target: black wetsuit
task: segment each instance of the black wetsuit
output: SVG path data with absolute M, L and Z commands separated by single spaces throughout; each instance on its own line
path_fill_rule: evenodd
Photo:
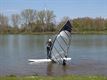
M 47 59 L 51 59 L 51 52 L 52 42 L 49 42 L 48 40 L 47 45 Z

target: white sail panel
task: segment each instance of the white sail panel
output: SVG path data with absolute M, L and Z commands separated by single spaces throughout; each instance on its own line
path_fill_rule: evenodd
M 63 61 L 61 60 L 66 57 L 68 52 L 68 49 L 70 41 L 70 37 L 71 33 L 69 31 L 65 30 L 63 31 L 61 31 L 57 36 L 52 49 L 52 59 L 57 62 L 59 61 Z

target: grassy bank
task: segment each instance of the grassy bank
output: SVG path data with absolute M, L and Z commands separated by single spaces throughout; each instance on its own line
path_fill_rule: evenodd
M 59 76 L 55 77 L 47 76 L 30 76 L 22 77 L 10 76 L 4 77 L 0 77 L 0 80 L 107 80 L 107 77 L 103 76 L 84 76 L 80 75 L 82 76 L 78 75 L 70 75 L 68 76 Z

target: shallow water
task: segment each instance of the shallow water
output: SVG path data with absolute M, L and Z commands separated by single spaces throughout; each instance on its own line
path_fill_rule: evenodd
M 72 35 L 71 47 L 70 48 L 69 53 L 69 57 L 73 58 L 72 59 L 72 60 L 67 63 L 67 66 L 57 65 L 59 64 L 45 63 L 37 64 L 28 62 L 28 59 L 33 58 L 33 59 L 46 58 L 46 41 L 49 40 L 47 39 L 53 35 L 0 35 L 0 75 L 59 75 L 74 74 L 78 74 L 103 75 L 107 75 L 107 39 L 107 35 Z

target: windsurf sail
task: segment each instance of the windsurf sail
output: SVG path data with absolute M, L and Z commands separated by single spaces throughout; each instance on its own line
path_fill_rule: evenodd
M 67 58 L 68 54 L 68 50 L 70 46 L 71 38 L 72 25 L 71 25 L 70 21 L 67 21 L 67 22 L 62 28 L 59 32 L 57 36 L 55 38 L 53 42 L 53 44 L 51 52 L 52 58 L 50 58 L 56 62 L 61 63 L 62 63 L 63 59 Z

